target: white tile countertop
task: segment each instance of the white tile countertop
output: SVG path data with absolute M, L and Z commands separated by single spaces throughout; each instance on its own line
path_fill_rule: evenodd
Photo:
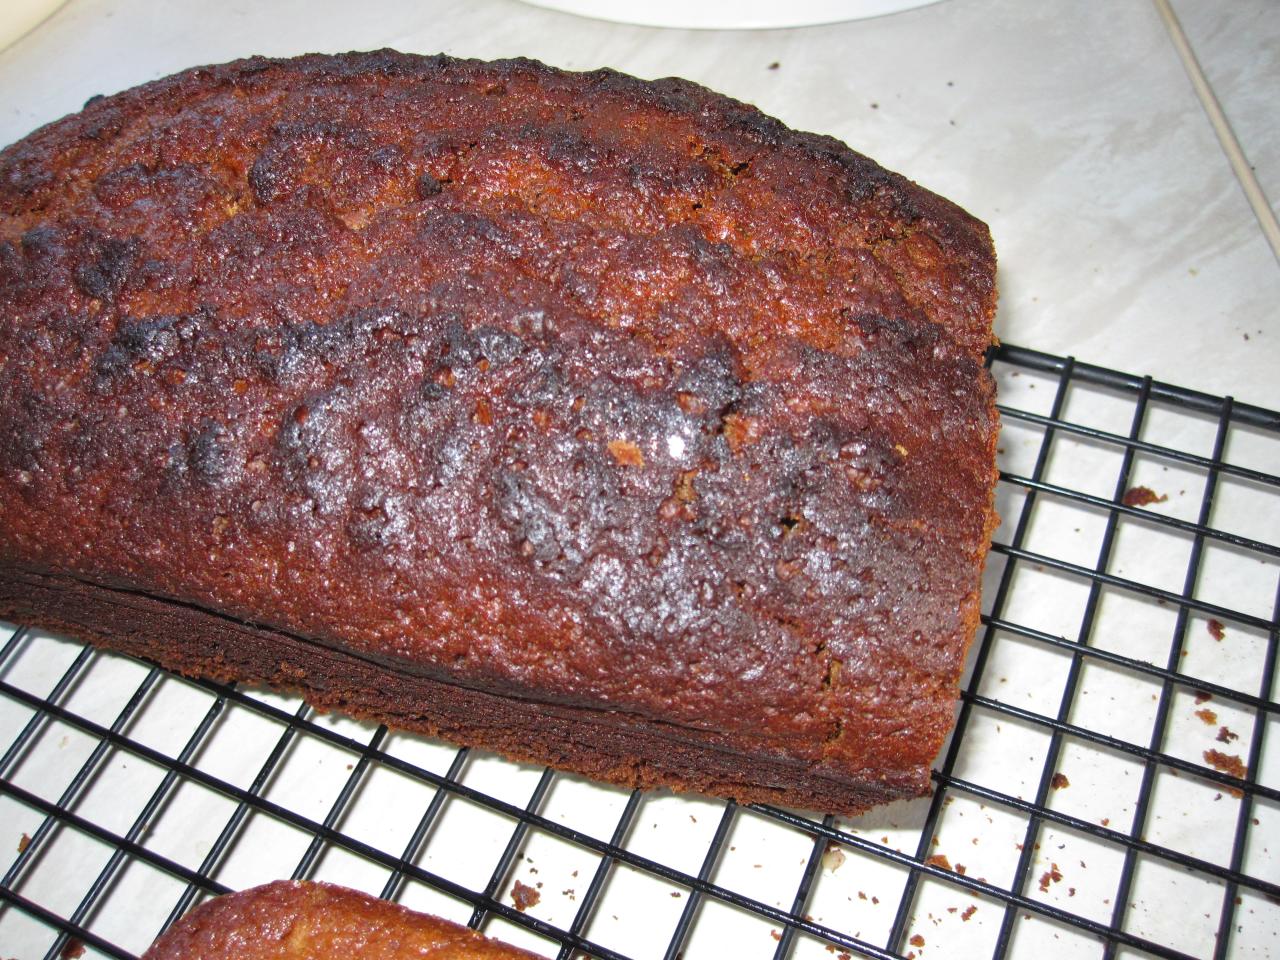
M 816 848 L 813 835 L 757 810 L 740 809 L 710 880 L 785 913 L 807 860 L 821 858 L 813 895 L 800 903 L 821 923 L 866 942 L 870 957 L 1280 956 L 1280 856 L 1280 681 L 1258 688 L 1276 670 L 1280 446 L 1274 431 L 1233 426 L 1230 467 L 1209 468 L 1218 420 L 1153 401 L 1135 454 L 1134 396 L 1087 384 L 1060 391 L 1055 374 L 998 362 L 994 371 L 1006 405 L 998 505 L 1004 519 L 984 584 L 984 609 L 996 622 L 981 633 L 951 775 L 1001 795 L 949 793 L 940 812 L 923 799 L 832 824 L 866 843 Z M 991 225 L 1001 264 L 997 335 L 1006 342 L 1280 410 L 1280 250 L 1268 236 L 1280 182 L 1280 4 L 1273 0 L 1092 0 L 1048 5 L 1017 0 L 943 0 L 891 16 L 787 30 L 670 30 L 577 18 L 510 0 L 69 0 L 0 53 L 0 145 L 80 107 L 84 101 L 206 62 L 383 47 L 488 59 L 524 55 L 567 69 L 613 68 L 647 78 L 679 75 L 755 105 L 797 128 L 831 135 L 963 206 Z M 106 728 L 136 684 L 155 684 L 124 732 L 156 755 L 117 751 L 74 810 L 122 836 L 141 801 L 206 710 L 211 733 L 189 762 L 319 824 L 340 784 L 372 770 L 338 827 L 378 850 L 400 851 L 434 792 L 397 761 L 453 778 L 454 749 L 333 715 L 309 716 L 299 700 L 268 693 L 215 691 L 37 632 L 18 643 L 0 623 L 0 751 L 80 658 L 87 664 L 60 704 Z M 628 803 L 640 803 L 627 848 L 694 876 L 726 807 L 705 798 L 627 792 L 473 753 L 458 778 L 469 790 L 543 815 L 494 897 L 509 906 L 511 878 L 548 883 L 535 917 L 569 930 L 597 860 L 551 827 L 607 840 Z M 221 861 L 216 838 L 235 814 L 235 797 L 185 773 L 174 799 L 137 820 L 139 844 L 193 868 L 208 856 L 219 883 L 235 888 L 289 874 L 317 832 L 253 812 Z M 661 957 L 695 887 L 620 864 L 583 936 L 629 957 Z M 56 713 L 25 758 L 1 769 L 0 869 L 13 857 L 12 835 L 38 833 L 47 806 L 100 741 Z M 511 812 L 460 794 L 447 800 L 417 862 L 473 891 L 482 889 L 513 828 Z M 811 931 L 779 946 L 782 924 L 706 897 L 683 949 L 685 957 L 845 957 Z M 84 927 L 134 953 L 145 947 L 186 881 L 123 867 Z M 67 828 L 14 889 L 56 917 L 70 917 L 106 849 Z M 1250 797 L 1203 775 L 1210 714 L 1253 752 Z M 47 917 L 0 903 L 0 957 L 58 956 Z M 314 875 L 378 892 L 387 864 L 336 846 L 318 859 Z M 907 872 L 905 859 L 931 853 L 937 847 L 988 887 L 977 890 Z M 400 901 L 465 921 L 471 904 L 422 882 L 398 888 Z M 490 910 L 483 929 L 553 956 L 557 946 Z M 1118 504 L 1130 481 L 1170 494 L 1146 513 Z M 1101 439 L 1043 428 L 1056 395 L 1064 419 L 1106 432 Z M 1229 951 L 1216 953 L 1220 904 L 1241 903 Z M 1159 953 L 1099 938 L 1111 922 Z M 1028 827 L 1027 804 L 1062 815 Z M 1069 770 L 1072 790 L 1041 779 Z
M 1274 408 L 1280 407 L 1280 262 L 1264 236 L 1154 4 L 1145 0 L 1045 5 L 1011 0 L 950 0 L 895 15 L 840 24 L 775 31 L 683 31 L 625 26 L 549 12 L 509 0 L 405 0 L 358 4 L 324 0 L 158 4 L 134 0 L 74 0 L 0 54 L 0 142 L 9 142 L 81 105 L 92 94 L 111 92 L 191 66 L 255 54 L 281 55 L 391 46 L 407 51 L 481 57 L 530 56 L 571 70 L 607 66 L 648 78 L 677 74 L 756 105 L 800 129 L 828 133 L 964 206 L 991 225 L 1000 259 L 1001 302 L 996 332 L 1007 341 Z M 1180 0 L 1174 5 L 1263 189 L 1280 192 L 1280 137 L 1273 103 L 1280 94 L 1280 12 L 1270 0 Z

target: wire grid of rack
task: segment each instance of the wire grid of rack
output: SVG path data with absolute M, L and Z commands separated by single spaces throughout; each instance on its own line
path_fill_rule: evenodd
M 911 956 L 1270 956 L 1280 949 L 1280 753 L 1276 671 L 1280 587 L 1280 414 L 1006 344 L 991 353 L 1003 415 L 998 503 L 1003 519 L 984 581 L 984 615 L 965 680 L 956 730 L 937 763 L 934 796 L 846 820 L 768 807 L 611 788 L 313 711 L 301 701 L 259 690 L 184 680 L 151 666 L 17 626 L 0 649 L 0 955 L 133 957 L 181 913 L 208 896 L 279 877 L 332 879 L 456 919 L 549 956 L 620 958 Z M 511 894 L 517 882 L 537 892 L 538 903 L 517 910 Z

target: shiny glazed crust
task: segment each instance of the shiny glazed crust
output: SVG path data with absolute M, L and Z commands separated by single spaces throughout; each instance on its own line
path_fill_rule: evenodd
M 951 726 L 957 681 L 977 622 L 979 581 L 992 525 L 996 423 L 991 382 L 982 366 L 994 305 L 994 257 L 986 227 L 958 208 L 829 139 L 794 132 L 749 107 L 678 79 L 648 83 L 607 71 L 572 75 L 524 60 L 489 64 L 384 52 L 199 68 L 94 103 L 0 153 L 0 615 L 49 626 L 192 673 L 296 687 L 318 703 L 626 784 L 656 784 L 842 812 L 928 791 L 929 766 Z
M 211 899 L 190 911 L 152 945 L 141 960 L 401 960 L 532 960 L 535 955 L 446 920 L 420 913 L 348 888 L 320 882 L 279 881 Z

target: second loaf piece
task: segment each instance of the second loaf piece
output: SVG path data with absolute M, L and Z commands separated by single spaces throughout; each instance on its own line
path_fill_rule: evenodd
M 435 916 L 418 912 L 355 890 L 320 882 L 279 881 L 209 899 L 186 914 L 151 946 L 140 960 L 540 960 L 536 955 Z
M 628 785 L 664 785 L 845 813 L 928 791 L 930 765 L 950 727 L 991 528 L 996 420 L 983 355 L 991 340 L 995 260 L 986 226 L 953 205 L 829 139 L 794 132 L 751 108 L 680 80 L 645 82 L 607 71 L 574 75 L 523 60 L 490 64 L 382 53 L 241 62 L 189 71 L 100 101 L 0 152 L 0 616 L 53 628 L 193 674 L 284 685 L 325 706 Z

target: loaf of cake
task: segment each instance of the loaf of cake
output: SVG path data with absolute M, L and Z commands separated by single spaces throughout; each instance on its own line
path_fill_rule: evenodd
M 199 67 L 92 103 L 0 152 L 0 615 L 144 658 L 181 673 L 299 690 L 313 704 L 624 785 L 657 785 L 846 814 L 929 791 L 930 766 L 953 723 L 958 680 L 979 616 L 980 575 L 992 530 L 996 417 L 984 353 L 991 343 L 995 261 L 987 227 L 959 208 L 829 138 L 795 132 L 753 108 L 679 79 L 646 82 L 610 71 L 567 73 L 525 60 L 489 63 L 381 52 Z
M 419 912 L 340 886 L 315 882 L 279 881 L 208 900 L 184 916 L 155 942 L 141 960 L 375 960 L 535 960 L 536 955 L 482 935 L 458 924 Z

